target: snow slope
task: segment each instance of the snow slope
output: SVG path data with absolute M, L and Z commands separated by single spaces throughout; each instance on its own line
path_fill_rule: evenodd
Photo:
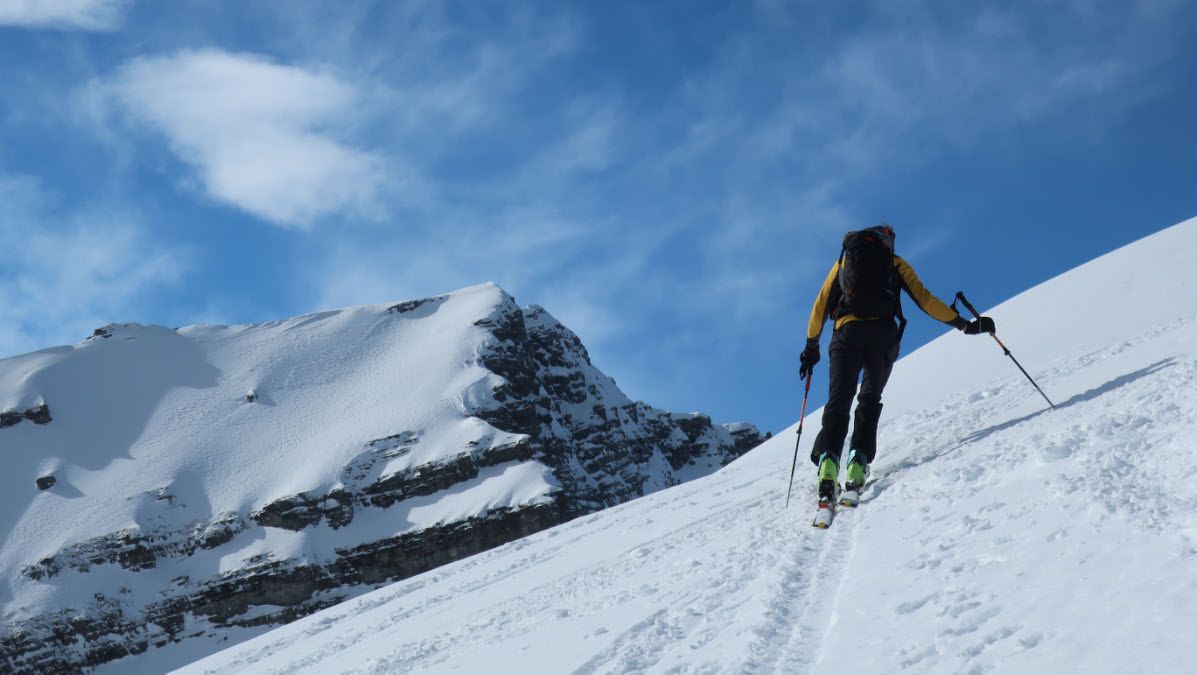
M 426 449 L 450 451 L 495 434 L 441 394 L 470 388 L 484 394 L 493 375 L 477 364 L 456 368 L 445 364 L 470 364 L 486 334 L 472 323 L 491 311 L 502 291 L 492 285 L 471 288 L 399 319 L 377 307 L 367 306 L 266 323 L 238 326 L 192 326 L 180 330 L 132 324 L 109 327 L 110 337 L 95 336 L 79 346 L 55 348 L 4 360 L 0 373 L 0 409 L 25 409 L 46 399 L 57 422 L 41 426 L 24 422 L 2 432 L 9 470 L 0 476 L 3 513 L 27 515 L 5 519 L 0 568 L 11 569 L 56 552 L 69 543 L 154 520 L 177 518 L 177 525 L 227 512 L 246 512 L 298 492 L 337 484 L 340 470 L 369 442 L 402 429 L 429 429 L 447 438 L 428 439 L 397 461 L 419 463 Z M 61 466 L 55 491 L 38 494 L 31 477 L 54 472 Z M 413 528 L 447 515 L 432 511 L 413 514 Z M 153 498 L 163 487 L 174 497 L 168 504 Z M 10 601 L 12 589 L 0 585 L 0 602 Z M 424 358 L 401 358 L 405 351 L 418 351 Z M 251 404 L 244 397 L 253 390 L 258 400 Z
M 1197 422 L 1197 286 L 1184 278 L 1197 254 L 1197 218 L 1108 254 L 991 309 L 1001 336 L 1059 406 L 1053 413 L 988 337 L 947 334 L 899 362 L 886 397 L 878 460 L 861 509 L 843 512 L 830 531 L 812 530 L 813 469 L 804 463 L 795 506 L 782 510 L 794 437 L 792 429 L 710 476 L 563 525 L 349 601 L 192 664 L 180 673 L 733 673 L 1194 673 L 1191 636 L 1197 604 L 1197 460 L 1191 437 Z M 805 455 L 818 427 L 819 412 L 809 417 L 800 452 Z

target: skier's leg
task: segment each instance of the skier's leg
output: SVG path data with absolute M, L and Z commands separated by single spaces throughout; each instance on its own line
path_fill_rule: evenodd
M 862 457 L 866 465 L 875 460 L 877 427 L 882 409 L 881 397 L 899 352 L 897 326 L 891 321 L 870 321 L 869 332 L 860 336 L 863 373 L 853 427 L 851 448 Z
M 852 400 L 856 393 L 858 380 L 862 366 L 862 356 L 851 337 L 859 321 L 845 325 L 834 333 L 829 346 L 829 397 L 824 409 L 821 429 L 814 442 L 810 459 L 817 466 L 821 456 L 826 452 L 838 465 L 848 431 Z

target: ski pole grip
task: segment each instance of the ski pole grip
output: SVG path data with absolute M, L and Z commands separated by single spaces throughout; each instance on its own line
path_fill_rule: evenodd
M 973 314 L 975 318 L 980 318 L 980 314 L 976 309 L 967 299 L 964 295 L 962 291 L 958 291 L 956 295 L 956 299 L 963 303 L 966 308 Z

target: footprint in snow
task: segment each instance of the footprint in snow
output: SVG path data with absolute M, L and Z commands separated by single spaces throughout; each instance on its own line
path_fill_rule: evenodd
M 895 608 L 895 613 L 899 615 L 903 615 L 912 613 L 925 606 L 928 602 L 937 597 L 937 594 L 931 594 L 921 599 L 902 603 Z

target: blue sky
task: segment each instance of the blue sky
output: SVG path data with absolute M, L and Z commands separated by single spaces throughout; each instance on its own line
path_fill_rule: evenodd
M 898 249 L 942 298 L 961 288 L 986 307 L 1113 248 L 1197 214 L 1197 8 L 1180 0 L 1135 3 L 1071 0 L 1018 3 L 852 2 L 237 2 L 84 0 L 0 1 L 0 355 L 77 341 L 104 323 L 133 321 L 171 325 L 260 321 L 332 307 L 413 298 L 494 280 L 525 304 L 541 304 L 581 335 L 598 366 L 614 376 L 629 395 L 666 409 L 708 411 L 719 421 L 746 420 L 776 432 L 796 418 L 801 393 L 796 373 L 808 308 L 844 233 L 885 219 L 896 227 Z M 947 329 L 914 311 L 904 348 L 907 352 Z M 824 399 L 824 369 L 813 402 Z

